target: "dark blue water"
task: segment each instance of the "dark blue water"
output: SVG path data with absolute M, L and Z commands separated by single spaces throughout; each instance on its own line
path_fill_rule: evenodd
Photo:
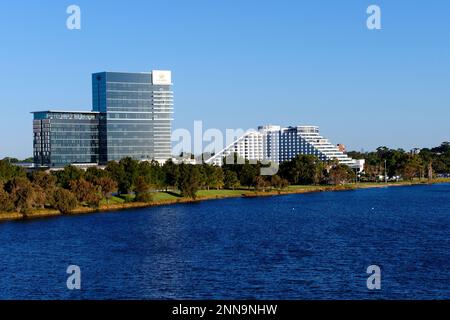
M 96 214 L 0 224 L 0 298 L 5 299 L 85 299 L 316 299 L 427 299 L 450 298 L 450 184 L 428 186 L 404 187 L 297 195 L 252 199 L 231 199 L 102 214 Z M 82 291 L 69 291 L 66 286 L 66 267 L 72 264 L 80 266 Z M 366 267 L 374 264 L 381 267 L 381 290 L 369 291 L 366 285 Z

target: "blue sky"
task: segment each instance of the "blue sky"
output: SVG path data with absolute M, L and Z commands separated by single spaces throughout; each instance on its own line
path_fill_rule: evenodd
M 274 1 L 252 0 L 90 1 L 28 1 L 4 1 L 0 15 L 0 109 L 0 158 L 8 155 L 22 158 L 32 156 L 32 111 L 44 109 L 91 110 L 91 73 L 101 71 L 149 71 L 153 69 L 171 69 L 173 73 L 175 100 L 174 128 L 193 128 L 193 120 L 202 120 L 205 128 L 252 128 L 265 123 L 286 125 L 313 124 L 321 126 L 322 133 L 336 143 L 343 143 L 353 150 L 370 150 L 382 145 L 405 148 L 433 146 L 450 139 L 450 3 L 446 1 L 379 1 L 347 0 Z M 371 4 L 380 5 L 382 12 L 382 30 L 371 31 L 366 28 L 366 9 Z M 72 4 L 80 5 L 82 14 L 81 31 L 71 31 L 66 28 L 66 8 Z

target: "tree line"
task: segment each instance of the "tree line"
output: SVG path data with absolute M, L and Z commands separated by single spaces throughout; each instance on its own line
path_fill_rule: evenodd
M 108 203 L 114 195 L 121 197 L 127 201 L 146 202 L 152 202 L 155 191 L 179 192 L 180 196 L 195 199 L 199 190 L 219 189 L 230 189 L 234 190 L 239 188 L 252 189 L 256 191 L 281 190 L 285 188 L 290 184 L 316 184 L 325 183 L 328 177 L 333 184 L 348 182 L 352 179 L 352 171 L 345 166 L 337 165 L 327 173 L 326 168 L 318 159 L 312 156 L 300 155 L 291 161 L 284 163 L 280 168 L 279 174 L 271 176 L 261 176 L 261 163 L 252 164 L 247 161 L 242 161 L 243 164 L 226 164 L 222 167 L 207 164 L 195 165 L 182 163 L 176 164 L 170 160 L 161 166 L 158 162 L 140 162 L 131 158 L 125 158 L 117 162 L 113 161 L 109 162 L 103 170 L 94 166 L 84 170 L 72 165 L 68 166 L 61 170 L 48 172 L 44 171 L 34 171 L 30 173 L 6 160 L 0 160 L 0 212 L 9 212 L 13 211 L 27 214 L 34 210 L 49 208 L 57 209 L 62 213 L 69 213 L 79 206 L 97 208 L 103 202 Z
M 108 204 L 113 196 L 118 196 L 127 201 L 152 202 L 156 191 L 175 192 L 181 196 L 195 199 L 199 190 L 219 189 L 243 189 L 261 191 L 276 190 L 280 192 L 290 185 L 338 185 L 354 182 L 357 174 L 350 168 L 335 161 L 324 162 L 312 155 L 298 155 L 290 161 L 281 164 L 276 175 L 263 177 L 260 173 L 263 166 L 260 162 L 253 164 L 238 158 L 236 154 L 234 164 L 225 164 L 221 167 L 207 164 L 195 165 L 182 163 L 176 164 L 170 160 L 162 165 L 157 162 L 142 162 L 129 158 L 109 162 L 104 169 L 93 167 L 84 170 L 72 165 L 68 166 L 61 170 L 48 172 L 44 171 L 27 172 L 7 159 L 0 160 L 0 212 L 19 212 L 27 214 L 34 210 L 52 208 L 64 213 L 69 213 L 79 206 L 98 208 L 102 202 Z M 376 151 L 367 153 L 349 152 L 350 157 L 366 159 L 365 173 L 359 175 L 360 180 L 376 181 L 379 176 L 384 174 L 384 169 L 386 164 L 388 177 L 401 176 L 405 179 L 423 178 L 450 172 L 450 143 L 443 143 L 439 148 L 423 149 L 418 153 L 412 153 L 380 147 Z
M 388 178 L 399 177 L 404 180 L 412 180 L 416 178 L 423 179 L 431 179 L 437 176 L 448 176 L 450 173 L 450 142 L 443 142 L 439 147 L 431 148 L 426 148 L 419 150 L 415 150 L 408 152 L 402 149 L 392 149 L 385 147 L 380 147 L 372 152 L 349 152 L 348 155 L 356 159 L 366 159 L 364 171 L 363 179 L 373 182 L 379 180 L 380 176 L 385 176 L 385 171 Z

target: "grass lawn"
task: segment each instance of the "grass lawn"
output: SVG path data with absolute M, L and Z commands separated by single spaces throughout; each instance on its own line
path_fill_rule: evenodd
M 125 200 L 119 197 L 116 197 L 114 196 L 109 199 L 109 203 L 106 199 L 101 200 L 100 205 L 113 204 L 121 204 L 125 202 Z
M 216 190 L 210 189 L 212 190 L 199 190 L 197 194 L 198 196 L 203 197 L 217 197 L 236 196 L 240 196 L 244 193 L 248 192 L 250 190 Z
M 181 196 L 173 192 L 158 192 L 153 195 L 153 201 L 157 202 L 160 201 L 176 201 L 178 198 L 179 200 Z
M 221 197 L 240 196 L 244 193 L 249 191 L 247 190 L 209 190 L 199 190 L 196 195 L 200 198 L 210 198 Z M 154 194 L 152 199 L 156 202 L 161 201 L 175 201 L 182 198 L 178 191 L 174 192 L 170 191 L 171 192 L 159 192 Z
M 253 195 L 255 192 L 253 188 L 241 188 L 234 190 L 224 190 L 226 189 L 218 190 L 214 189 L 206 190 L 198 190 L 197 195 L 198 199 L 209 199 L 229 197 L 238 197 L 244 194 Z M 291 185 L 281 191 L 287 193 L 329 190 L 337 188 L 336 186 L 328 185 Z M 153 194 L 153 202 L 177 202 L 177 200 L 183 199 L 177 189 L 172 191 L 164 192 L 157 192 Z M 122 195 L 119 197 L 112 197 L 110 200 L 110 204 L 121 204 L 127 202 L 133 202 L 135 196 L 132 193 L 127 195 Z M 362 182 L 356 184 L 350 184 L 337 187 L 359 188 L 379 186 L 384 186 L 384 183 Z M 394 185 L 411 184 L 407 181 L 405 182 L 389 182 L 388 185 Z M 268 193 L 276 193 L 277 189 L 267 189 Z M 106 204 L 106 200 L 102 200 L 101 204 Z M 260 192 L 260 194 L 264 194 L 264 192 Z M 427 182 L 424 179 L 423 182 Z M 418 181 L 413 181 L 417 183 Z

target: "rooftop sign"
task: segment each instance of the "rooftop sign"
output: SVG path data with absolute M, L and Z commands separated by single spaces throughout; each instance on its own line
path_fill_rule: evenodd
M 152 73 L 152 83 L 155 85 L 170 85 L 172 84 L 171 79 L 171 71 L 153 70 Z

